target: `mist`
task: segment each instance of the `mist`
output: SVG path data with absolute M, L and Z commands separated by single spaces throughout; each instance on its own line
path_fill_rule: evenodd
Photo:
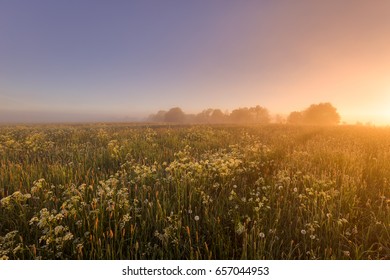
M 33 111 L 25 110 L 21 111 L 7 110 L 0 110 L 0 123 L 81 123 L 92 122 L 90 123 L 99 122 L 136 122 L 141 121 L 144 119 L 141 115 L 139 116 L 132 116 L 108 114 L 94 113 L 68 112 L 42 111 Z

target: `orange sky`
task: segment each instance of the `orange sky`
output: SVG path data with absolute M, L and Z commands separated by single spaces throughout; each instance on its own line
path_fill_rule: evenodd
M 0 62 L 0 121 L 17 120 L 21 121 L 54 119 L 58 121 L 67 120 L 120 119 L 126 116 L 143 117 L 162 109 L 180 106 L 185 112 L 194 113 L 210 107 L 224 110 L 259 105 L 267 107 L 271 113 L 287 114 L 296 110 L 302 110 L 314 103 L 331 102 L 338 110 L 343 120 L 353 124 L 357 121 L 390 125 L 390 0 L 365 1 L 361 0 L 239 1 L 228 0 L 222 1 L 119 1 L 115 4 L 89 0 L 56 2 L 45 0 L 34 3 L 26 1 L 0 2 Z

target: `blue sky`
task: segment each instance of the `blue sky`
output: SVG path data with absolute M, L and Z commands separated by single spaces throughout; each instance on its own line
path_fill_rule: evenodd
M 305 108 L 312 103 L 330 101 L 347 117 L 362 120 L 376 120 L 375 113 L 388 109 L 390 90 L 389 68 L 390 30 L 390 1 L 320 1 L 255 1 L 249 0 L 147 1 L 27 0 L 0 0 L 0 98 L 0 116 L 7 120 L 100 120 L 116 118 L 145 116 L 158 110 L 179 106 L 187 112 L 196 112 L 210 107 L 230 110 L 237 107 L 261 105 L 276 113 L 284 113 Z

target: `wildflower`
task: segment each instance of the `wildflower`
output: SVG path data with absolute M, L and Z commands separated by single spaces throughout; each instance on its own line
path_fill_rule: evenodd
M 31 225 L 38 222 L 39 221 L 38 217 L 34 216 L 34 217 L 30 219 L 29 224 L 30 225 Z
M 262 232 L 260 232 L 259 235 L 260 238 L 265 238 L 265 234 Z
M 58 235 L 63 232 L 64 228 L 62 225 L 58 225 L 60 226 L 56 226 L 54 230 L 55 235 Z
M 307 233 L 306 230 L 302 229 L 301 232 L 302 235 L 305 235 Z
M 188 211 L 188 214 L 192 214 L 192 210 L 190 208 Z
M 83 244 L 81 243 L 80 243 L 76 245 L 76 250 L 79 252 L 81 252 L 83 248 Z
M 292 190 L 295 192 L 299 191 L 298 190 L 296 187 Z
M 72 233 L 68 232 L 69 233 L 65 233 L 67 234 L 65 235 L 63 240 L 65 241 L 73 239 L 73 237 L 74 237 Z
M 236 232 L 239 236 L 240 235 L 245 231 L 245 226 L 240 222 L 239 222 L 236 227 Z
M 195 221 L 199 221 L 200 218 L 197 214 L 194 218 Z
M 125 223 L 129 221 L 130 221 L 131 217 L 129 214 L 125 214 L 122 219 L 123 219 L 124 224 Z
M 311 236 L 310 234 L 310 239 L 314 240 L 316 237 L 316 236 L 312 234 Z
M 341 225 L 348 223 L 348 220 L 344 219 L 346 218 L 341 218 L 340 219 L 339 218 L 337 222 L 340 226 Z
M 56 215 L 55 218 L 57 221 L 60 221 L 64 218 L 63 214 L 60 213 Z

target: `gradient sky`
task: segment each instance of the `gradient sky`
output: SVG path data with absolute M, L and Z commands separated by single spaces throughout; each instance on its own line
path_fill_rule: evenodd
M 330 102 L 337 108 L 345 122 L 369 121 L 379 124 L 390 124 L 390 0 L 331 0 L 323 1 L 301 0 L 294 1 L 284 0 L 200 0 L 192 1 L 170 0 L 141 1 L 111 0 L 65 0 L 0 0 L 0 121 L 83 121 L 130 117 L 142 117 L 159 110 L 179 106 L 186 112 L 195 113 L 210 107 L 230 110 L 239 107 L 258 105 L 266 107 L 273 113 L 285 113 L 304 109 L 313 103 Z

